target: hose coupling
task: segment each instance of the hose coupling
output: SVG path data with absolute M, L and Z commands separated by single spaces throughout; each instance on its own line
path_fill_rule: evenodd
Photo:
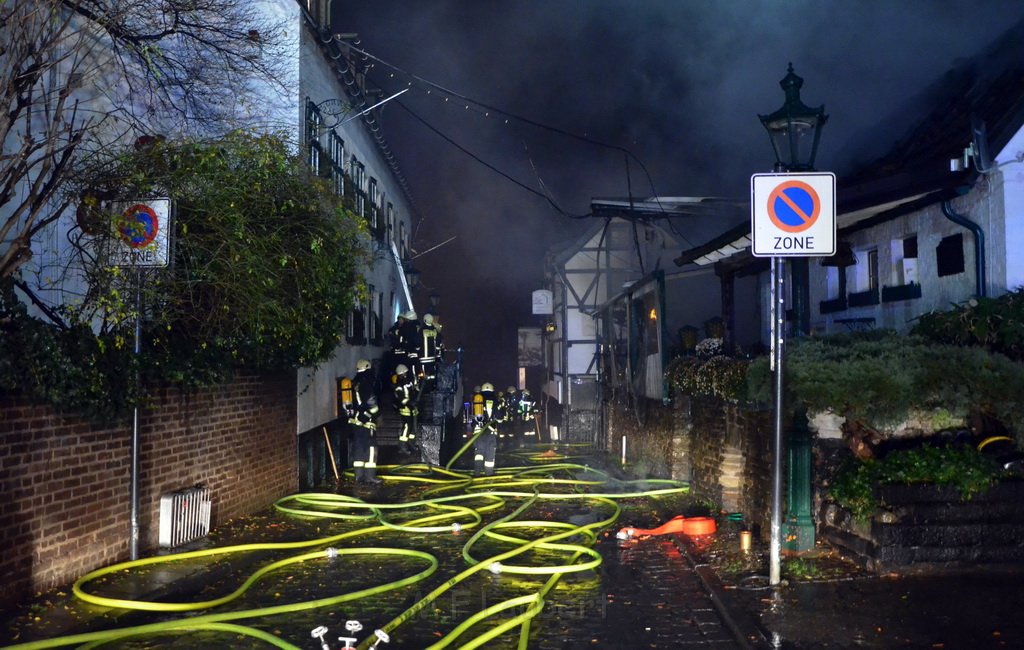
M 334 560 L 338 555 L 338 549 L 332 547 L 326 548 L 326 558 Z
M 503 565 L 499 562 L 493 562 L 488 566 L 488 570 L 495 575 L 500 575 L 503 570 Z

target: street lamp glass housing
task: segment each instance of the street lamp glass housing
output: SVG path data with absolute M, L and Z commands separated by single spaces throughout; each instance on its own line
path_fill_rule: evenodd
M 768 115 L 759 115 L 760 120 L 768 132 L 775 153 L 777 164 L 777 171 L 808 171 L 813 170 L 822 127 L 826 122 L 828 117 L 824 111 L 824 106 L 813 108 L 804 105 L 800 98 L 800 91 L 804 80 L 793 72 L 793 64 L 789 63 L 787 75 L 779 82 L 786 96 L 784 105 L 778 110 Z

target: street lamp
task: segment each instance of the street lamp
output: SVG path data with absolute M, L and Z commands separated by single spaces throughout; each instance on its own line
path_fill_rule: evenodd
M 781 108 L 768 115 L 759 115 L 760 121 L 768 132 L 776 157 L 776 171 L 785 172 L 796 172 L 813 170 L 822 127 L 828 119 L 823 105 L 816 108 L 807 107 L 800 99 L 800 91 L 804 80 L 795 74 L 791 62 L 786 75 L 779 83 L 785 94 L 785 102 Z
M 759 115 L 760 121 L 768 132 L 776 158 L 775 172 L 802 172 L 813 171 L 822 128 L 828 119 L 823 105 L 816 108 L 807 107 L 801 100 L 800 93 L 804 80 L 795 73 L 790 62 L 786 75 L 779 83 L 785 94 L 785 101 L 782 107 L 769 115 Z M 810 316 L 808 260 L 804 258 L 797 258 L 792 261 L 791 271 L 794 324 L 796 332 L 800 335 L 810 335 Z
M 759 115 L 759 119 L 769 134 L 776 160 L 774 171 L 780 173 L 813 171 L 821 130 L 827 119 L 823 105 L 817 108 L 807 107 L 799 98 L 804 79 L 795 74 L 790 62 L 786 75 L 779 83 L 785 94 L 785 102 L 781 108 L 769 115 Z M 782 257 L 772 257 L 772 355 L 774 406 L 774 415 L 770 568 L 770 583 L 776 586 L 780 581 L 781 520 L 784 392 L 783 388 L 785 328 L 786 324 L 783 285 L 785 269 Z M 794 429 L 789 435 L 788 455 L 787 508 L 788 520 L 787 547 L 793 550 L 808 550 L 814 546 L 814 527 L 811 512 L 811 489 L 810 435 L 806 422 L 806 411 L 797 407 L 794 418 Z M 797 333 L 807 335 L 810 327 L 808 259 L 794 258 L 791 270 L 793 307 Z
M 441 297 L 439 293 L 433 290 L 428 297 L 431 308 L 433 314 L 437 315 Z

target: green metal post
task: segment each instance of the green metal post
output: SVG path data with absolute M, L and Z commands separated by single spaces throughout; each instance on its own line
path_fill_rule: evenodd
M 794 421 L 790 433 L 788 461 L 786 549 L 793 551 L 805 551 L 815 548 L 815 534 L 814 523 L 811 511 L 811 437 L 804 408 L 797 408 L 794 414 Z

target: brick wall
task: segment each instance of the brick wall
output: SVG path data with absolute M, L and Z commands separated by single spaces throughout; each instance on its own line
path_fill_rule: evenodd
M 770 412 L 751 410 L 712 399 L 688 398 L 682 395 L 666 407 L 655 401 L 646 401 L 637 409 L 622 400 L 609 404 L 607 449 L 616 457 L 620 456 L 623 435 L 627 440 L 627 461 L 640 475 L 691 481 L 693 494 L 709 499 L 728 511 L 742 512 L 748 524 L 758 531 L 769 529 L 770 519 L 772 422 Z
M 56 414 L 50 407 L 0 395 L 0 545 L 0 574 L 8 577 L 0 606 L 18 602 L 32 591 L 60 586 L 95 568 L 129 558 L 130 500 L 131 424 L 106 428 Z M 186 395 L 172 390 L 160 390 L 140 417 L 140 547 L 145 550 L 157 546 L 159 527 L 159 502 L 161 494 L 202 482 L 212 489 L 212 524 L 264 508 L 278 498 L 296 491 L 295 380 L 289 377 L 242 377 L 226 385 Z

